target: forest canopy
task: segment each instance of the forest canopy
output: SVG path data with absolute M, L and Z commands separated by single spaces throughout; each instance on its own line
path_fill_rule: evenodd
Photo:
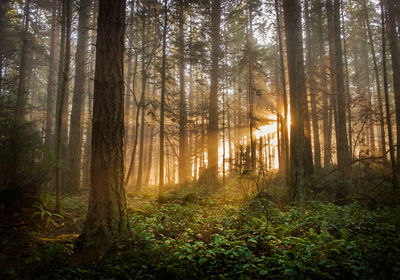
M 0 0 L 0 277 L 7 279 L 374 279 L 396 279 L 400 270 L 399 206 L 400 192 L 400 0 L 175 0 Z

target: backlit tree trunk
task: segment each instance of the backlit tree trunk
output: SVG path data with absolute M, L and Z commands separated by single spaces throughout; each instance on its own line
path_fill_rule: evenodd
M 290 139 L 290 179 L 291 199 L 300 205 L 305 205 L 306 199 L 306 174 L 304 161 L 305 141 L 304 129 L 306 98 L 306 86 L 305 71 L 303 53 L 303 41 L 301 23 L 301 6 L 298 0 L 293 1 L 289 0 L 284 0 L 283 2 L 285 25 L 286 41 L 288 61 L 289 84 L 290 90 L 290 112 L 291 116 Z
M 216 184 L 218 179 L 218 109 L 219 71 L 218 67 L 220 46 L 220 33 L 221 11 L 221 0 L 212 0 L 211 19 L 211 46 L 212 44 L 211 53 L 211 79 L 210 96 L 209 111 L 208 140 L 208 183 L 211 185 Z

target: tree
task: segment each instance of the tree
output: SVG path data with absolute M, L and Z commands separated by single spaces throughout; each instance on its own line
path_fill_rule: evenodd
M 211 84 L 210 90 L 209 113 L 208 138 L 208 183 L 212 185 L 216 184 L 218 179 L 218 99 L 219 67 L 220 37 L 221 8 L 221 0 L 212 0 L 211 13 Z
M 342 177 L 337 187 L 336 199 L 344 199 L 349 190 L 348 190 L 351 171 L 350 159 L 351 159 L 348 148 L 348 144 L 346 126 L 346 111 L 345 96 L 344 77 L 340 26 L 340 5 L 339 0 L 334 0 L 334 4 L 331 0 L 327 0 L 326 3 L 328 19 L 328 30 L 330 57 L 331 77 L 332 81 L 331 85 L 333 90 L 334 104 L 337 151 L 337 159 L 338 169 Z
M 305 146 L 305 137 L 304 132 L 306 97 L 306 86 L 305 71 L 303 53 L 303 41 L 301 23 L 301 6 L 298 0 L 294 1 L 284 0 L 283 3 L 285 27 L 287 54 L 290 95 L 290 112 L 291 116 L 290 137 L 290 181 L 291 199 L 300 205 L 305 205 L 306 201 L 306 176 L 304 156 Z
M 398 42 L 398 33 L 396 30 L 396 13 L 394 4 L 394 0 L 386 0 L 387 5 L 388 23 L 387 33 L 389 43 L 392 61 L 393 77 L 393 87 L 394 91 L 396 124 L 397 138 L 397 145 L 400 145 L 400 79 L 397 77 L 400 77 L 400 60 Z M 397 146 L 397 153 L 396 157 L 397 159 L 396 168 L 396 172 L 399 173 L 400 163 L 400 148 Z M 399 185 L 397 181 L 394 185 L 395 186 Z
M 395 151 L 394 146 L 391 118 L 391 115 L 389 103 L 389 98 L 388 79 L 387 74 L 386 51 L 386 26 L 387 24 L 385 20 L 385 10 L 383 4 L 384 0 L 380 0 L 381 9 L 381 13 L 382 35 L 381 33 L 382 41 L 382 53 L 383 79 L 384 91 L 385 101 L 386 121 L 388 132 L 389 148 L 390 156 L 392 171 L 392 185 L 394 189 L 397 189 L 398 181 L 398 177 L 396 169 Z
M 165 146 L 164 142 L 165 132 L 165 104 L 166 82 L 166 47 L 167 41 L 168 15 L 167 0 L 164 0 L 164 20 L 162 40 L 162 54 L 161 77 L 161 89 L 160 112 L 160 142 L 159 153 L 160 157 L 159 172 L 159 197 L 162 194 L 164 186 L 164 150 Z
M 81 182 L 80 178 L 81 168 L 82 140 L 82 124 L 84 99 L 86 76 L 86 63 L 88 35 L 88 30 L 90 6 L 90 0 L 80 0 L 79 15 L 78 38 L 75 56 L 75 76 L 70 128 L 68 152 L 68 173 L 69 185 L 66 189 L 66 193 L 73 194 L 78 193 Z
M 179 8 L 178 6 L 179 14 L 179 25 L 178 44 L 179 52 L 178 57 L 179 79 L 179 145 L 179 183 L 184 183 L 188 180 L 188 176 L 187 171 L 189 167 L 188 164 L 188 137 L 186 128 L 187 124 L 187 116 L 185 82 L 185 60 L 184 37 L 184 28 L 185 24 L 184 5 L 184 0 L 179 0 Z
M 50 45 L 49 66 L 49 70 L 47 84 L 47 100 L 46 117 L 45 140 L 45 146 L 49 149 L 54 149 L 54 136 L 55 114 L 55 104 L 57 84 L 57 65 L 56 61 L 58 60 L 57 51 L 57 47 L 56 47 L 59 43 L 59 24 L 57 18 L 57 1 L 53 1 L 51 6 L 52 10 L 51 27 Z
M 77 242 L 79 248 L 97 246 L 101 248 L 128 237 L 129 233 L 126 206 L 126 199 L 124 185 L 124 155 L 123 151 L 124 129 L 124 99 L 123 62 L 125 22 L 125 0 L 110 1 L 100 0 L 99 9 L 96 60 L 94 92 L 92 136 L 91 182 L 88 211 L 83 231 Z
M 55 188 L 56 192 L 56 213 L 61 211 L 60 199 L 62 188 L 62 162 L 65 158 L 65 153 L 63 153 L 66 145 L 67 129 L 66 130 L 68 115 L 67 117 L 68 99 L 68 87 L 70 66 L 71 36 L 71 30 L 72 6 L 71 0 L 64 0 L 62 5 L 62 19 L 61 26 L 62 30 L 61 34 L 60 57 L 58 79 L 57 99 L 56 132 L 55 147 L 56 145 L 56 159 L 57 163 L 56 170 Z
M 15 112 L 15 116 L 16 126 L 20 125 L 25 120 L 27 99 L 29 88 L 29 76 L 31 71 L 30 52 L 29 28 L 30 24 L 30 0 L 27 0 L 25 4 L 24 11 L 24 27 L 22 43 L 20 64 L 19 75 L 19 80 L 18 84 L 16 106 Z

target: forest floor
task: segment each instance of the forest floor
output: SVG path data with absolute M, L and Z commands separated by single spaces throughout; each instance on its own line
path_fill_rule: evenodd
M 24 221 L 22 227 L 11 228 L 1 237 L 0 268 L 0 278 L 5 279 L 239 279 L 400 279 L 400 207 L 376 207 L 370 209 L 358 203 L 342 206 L 326 203 L 311 201 L 306 208 L 284 207 L 278 201 L 272 202 L 269 195 L 256 195 L 243 184 L 234 181 L 230 185 L 213 192 L 204 187 L 186 186 L 169 192 L 159 201 L 156 187 L 148 187 L 139 193 L 127 193 L 128 212 L 132 236 L 128 246 L 110 251 L 94 260 L 77 262 L 74 253 L 74 242 L 82 228 L 88 201 L 88 192 L 62 199 L 62 218 L 49 210 L 54 208 L 54 196 L 44 194 L 30 215 L 35 226 L 29 226 L 29 221 Z

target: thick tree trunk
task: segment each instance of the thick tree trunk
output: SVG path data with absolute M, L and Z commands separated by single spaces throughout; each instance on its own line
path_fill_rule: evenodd
M 81 184 L 80 176 L 81 170 L 82 138 L 83 107 L 84 103 L 86 76 L 86 61 L 88 44 L 88 29 L 90 9 L 90 0 L 80 0 L 79 15 L 78 38 L 75 56 L 75 73 L 74 88 L 72 106 L 69 140 L 69 147 L 68 158 L 69 156 L 68 176 L 69 184 L 65 191 L 69 194 L 74 194 L 78 192 Z
M 208 140 L 208 182 L 210 186 L 217 184 L 218 176 L 218 109 L 219 71 L 218 67 L 220 47 L 220 33 L 221 11 L 221 0 L 212 0 L 211 19 L 211 46 L 212 44 L 211 53 L 211 79 L 209 111 Z
M 386 54 L 386 30 L 385 11 L 383 3 L 384 0 L 380 0 L 381 9 L 381 13 L 382 35 L 381 33 L 382 41 L 382 53 L 383 73 L 383 77 L 384 91 L 385 101 L 386 121 L 388 132 L 390 157 L 392 169 L 392 184 L 394 189 L 397 189 L 398 185 L 398 176 L 396 168 L 395 152 L 393 136 L 392 128 L 389 96 L 388 83 L 387 75 Z
M 92 146 L 91 182 L 88 211 L 83 231 L 78 240 L 78 248 L 96 247 L 103 250 L 108 245 L 129 237 L 129 232 L 126 208 L 126 201 L 124 185 L 124 155 L 123 151 L 124 129 L 124 101 L 123 60 L 125 25 L 125 0 L 108 1 L 100 0 L 99 7 L 97 46 L 94 93 L 93 116 Z
M 398 42 L 398 34 L 396 30 L 396 26 L 394 0 L 387 0 L 388 22 L 388 37 L 390 48 L 392 60 L 393 78 L 393 85 L 395 101 L 395 108 L 397 139 L 397 144 L 400 145 L 400 78 L 400 62 Z M 396 169 L 394 173 L 399 173 L 400 165 L 400 147 L 397 145 L 397 159 Z M 398 183 L 397 181 L 395 185 L 397 187 Z
M 304 128 L 306 104 L 306 86 L 305 71 L 303 53 L 303 41 L 301 23 L 301 6 L 298 0 L 293 1 L 289 0 L 284 0 L 283 2 L 285 25 L 288 62 L 289 83 L 290 91 L 290 112 L 291 116 L 290 139 L 290 179 L 291 199 L 300 205 L 304 206 L 306 202 L 307 182 L 304 159 L 305 145 L 305 133 Z

